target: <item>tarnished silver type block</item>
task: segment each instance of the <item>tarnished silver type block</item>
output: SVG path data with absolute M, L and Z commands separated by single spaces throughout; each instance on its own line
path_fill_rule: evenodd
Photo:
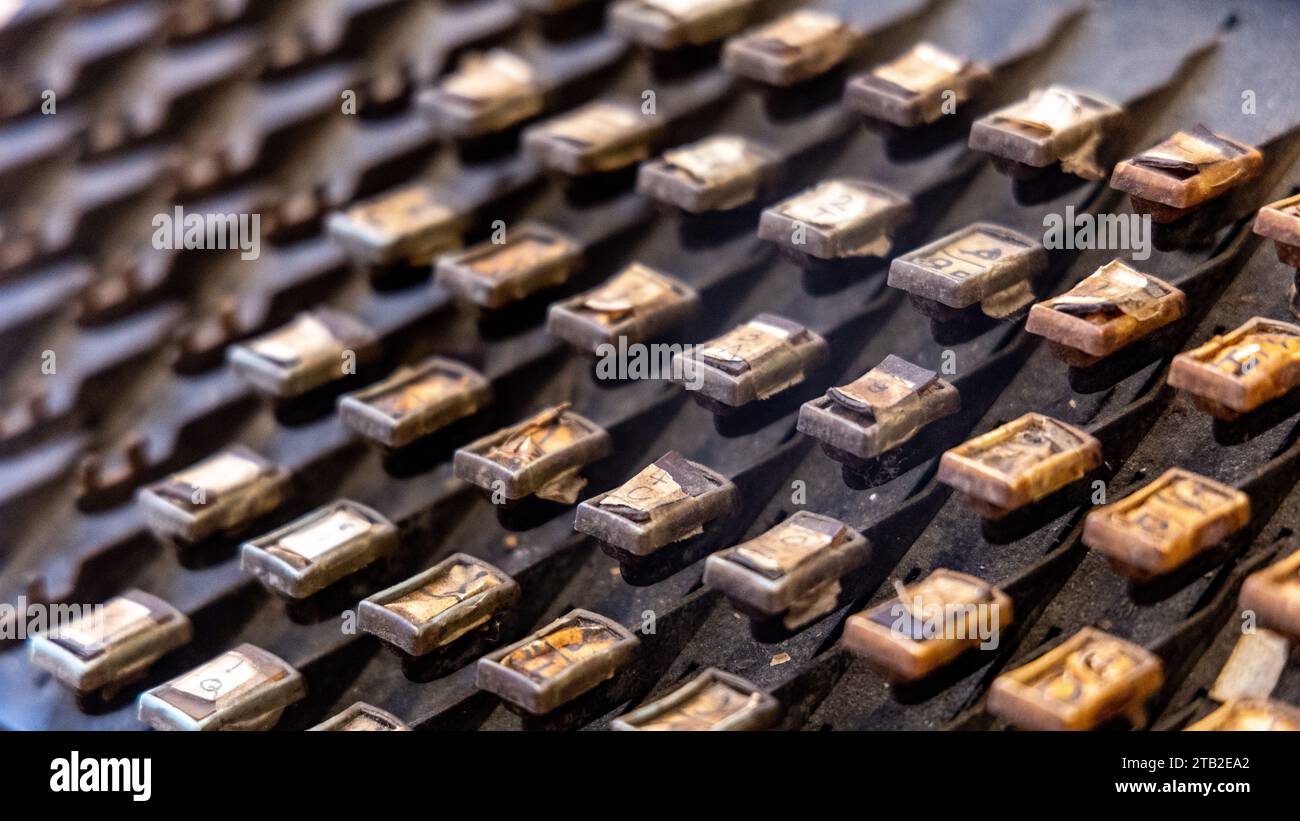
M 608 455 L 612 440 L 603 428 L 571 410 L 566 403 L 541 412 L 528 419 L 490 435 L 456 451 L 453 468 L 457 477 L 509 500 L 516 500 L 535 495 L 541 498 L 571 505 L 587 481 L 578 474 L 581 468 Z
M 829 346 L 821 336 L 799 324 L 771 314 L 760 314 L 750 321 L 711 341 L 695 347 L 689 354 L 674 354 L 673 373 L 681 377 L 673 380 L 692 388 L 698 396 L 722 406 L 722 410 L 738 408 L 755 401 L 767 399 L 803 381 L 808 371 L 822 364 L 829 355 Z
M 74 621 L 54 626 L 50 631 L 29 638 L 30 657 L 33 665 L 49 672 L 62 683 L 79 692 L 85 693 L 118 687 L 144 672 L 158 659 L 191 640 L 193 632 L 189 618 L 162 599 L 139 590 L 132 589 L 92 609 Z
M 782 708 L 777 700 L 743 679 L 715 668 L 708 668 L 690 681 L 668 694 L 614 720 L 610 728 L 616 731 L 757 731 L 769 729 L 780 719 Z
M 798 430 L 819 440 L 833 454 L 845 454 L 860 460 L 872 459 L 907 442 L 926 426 L 959 411 L 962 403 L 957 389 L 934 372 L 921 368 L 891 354 L 872 370 L 848 385 L 830 388 L 824 396 L 805 403 L 801 408 L 797 424 Z
M 274 464 L 243 446 L 236 446 L 222 451 L 141 490 L 137 498 L 143 518 L 156 534 L 189 542 L 197 542 L 215 535 L 237 533 L 279 506 L 287 495 L 290 476 L 289 469 Z
M 306 689 L 302 675 L 283 660 L 250 644 L 242 644 L 187 673 L 142 695 L 139 700 L 139 719 L 155 729 L 199 731 L 232 730 L 268 730 L 275 726 L 286 708 L 305 696 Z
M 480 659 L 477 666 L 477 687 L 495 694 L 511 705 L 533 715 L 545 715 L 611 678 L 635 659 L 640 643 L 639 639 L 620 624 L 593 612 L 576 609 L 516 643 Z
M 636 557 L 649 555 L 668 545 L 702 533 L 706 524 L 724 515 L 735 501 L 736 488 L 726 477 L 670 451 L 619 487 L 586 500 L 577 508 L 574 528 Z
M 835 606 L 841 591 L 840 578 L 866 562 L 869 552 L 867 541 L 860 533 L 834 518 L 799 510 L 792 516 L 756 538 L 710 556 L 705 565 L 704 584 L 723 592 L 739 610 L 760 619 L 781 616 L 787 628 L 795 629 L 823 615 Z
M 240 567 L 280 594 L 297 599 L 309 596 L 361 569 L 395 550 L 399 541 L 398 529 L 376 511 L 350 500 L 340 500 L 324 506 L 258 539 L 244 543 L 241 548 Z
M 520 589 L 510 576 L 488 563 L 458 552 L 416 576 L 371 596 L 360 603 L 358 610 L 358 627 L 412 656 L 422 656 L 446 647 L 462 637 L 499 619 L 517 603 L 520 597 Z

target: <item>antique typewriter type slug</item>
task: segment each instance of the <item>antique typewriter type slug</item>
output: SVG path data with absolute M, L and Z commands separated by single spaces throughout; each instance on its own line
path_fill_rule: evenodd
M 826 454 L 850 465 L 875 458 L 906 443 L 927 425 L 958 412 L 961 402 L 957 389 L 934 373 L 891 355 L 861 377 L 847 385 L 830 388 L 824 397 L 805 403 L 801 408 L 797 424 L 798 430 L 821 441 Z
M 612 678 L 623 668 L 635 661 L 640 644 L 638 638 L 619 624 L 590 611 L 575 610 L 516 643 L 480 659 L 477 666 L 477 686 L 499 696 L 510 706 L 533 715 L 545 715 Z
M 1046 338 L 1054 354 L 1070 366 L 1087 367 L 1181 318 L 1186 311 L 1186 298 L 1182 291 L 1167 282 L 1140 272 L 1119 260 L 1114 260 L 1087 277 L 1066 293 L 1034 305 L 1029 315 L 1025 330 Z
M 823 363 L 828 355 L 828 345 L 820 335 L 794 322 L 769 314 L 760 314 L 750 321 L 711 341 L 695 347 L 691 353 L 682 354 L 674 353 L 673 366 L 674 381 L 686 387 L 697 401 L 717 413 L 725 414 L 754 402 L 768 399 L 804 381 L 807 372 Z
M 520 587 L 504 572 L 481 560 L 462 554 L 454 554 L 428 570 L 363 600 L 358 607 L 358 624 L 361 629 L 376 636 L 410 656 L 422 656 L 442 649 L 468 634 L 493 625 L 516 605 L 520 597 Z
M 1087 517 L 1083 538 L 1085 543 L 1108 556 L 1118 571 L 1140 580 L 1170 572 L 1246 525 L 1250 517 L 1249 497 L 1240 491 L 1185 470 L 1171 469 L 1149 485 L 1119 501 L 1093 510 Z
M 1025 100 L 1009 105 L 982 118 L 973 125 L 970 134 L 970 148 L 993 155 L 995 162 L 1013 173 L 1021 173 L 1020 169 L 1037 170 L 1059 165 L 1063 171 L 1094 180 L 1103 178 L 1104 172 L 1096 165 L 1097 153 L 1107 135 L 1123 117 L 1122 107 L 1099 96 L 1064 86 L 1053 85 L 1033 91 Z
M 409 727 L 397 717 L 386 711 L 363 702 L 357 702 L 343 711 L 310 729 L 312 731 L 375 731 L 379 732 L 392 731 L 410 731 Z
M 868 559 L 869 549 L 866 539 L 859 533 L 835 519 L 806 511 L 799 511 L 790 518 L 752 540 L 710 556 L 705 564 L 704 583 L 724 593 L 737 609 L 761 620 L 780 618 L 786 628 L 795 629 L 833 610 L 842 590 L 840 578 L 861 566 Z
M 614 720 L 610 728 L 617 731 L 755 731 L 769 729 L 780 719 L 781 709 L 779 702 L 741 678 L 716 669 L 710 668 L 672 692 Z
M 728 479 L 704 466 L 688 460 L 671 451 L 645 468 L 618 488 L 595 496 L 581 503 L 577 510 L 574 528 L 632 556 L 647 556 L 670 544 L 701 534 L 710 522 L 724 515 L 734 503 L 736 488 Z
M 281 659 L 250 644 L 242 644 L 183 675 L 142 695 L 139 700 L 139 719 L 155 729 L 202 731 L 229 730 L 268 730 L 275 726 L 287 708 L 304 697 L 306 692 L 303 676 Z
M 934 123 L 945 114 L 945 103 L 955 107 L 967 102 L 993 81 L 989 70 L 976 62 L 956 56 L 931 43 L 923 42 L 917 44 L 899 57 L 851 80 L 846 87 L 845 104 L 868 116 L 905 128 Z
M 1125 716 L 1135 727 L 1145 724 L 1144 704 L 1163 682 L 1162 661 L 1146 649 L 1093 628 L 1086 628 L 1036 659 L 996 678 L 990 691 L 988 709 L 994 715 L 1019 728 L 1041 730 L 1092 730 L 1109 721 Z
M 1209 200 L 1223 195 L 1233 188 L 1247 182 L 1259 175 L 1264 158 L 1257 149 L 1214 133 L 1202 125 L 1189 132 L 1179 131 L 1163 142 L 1117 165 L 1111 179 L 1111 187 L 1130 194 L 1135 212 L 1149 214 L 1157 223 L 1170 223 L 1183 217 Z
M 130 590 L 105 602 L 100 611 L 95 610 L 70 623 L 56 626 L 51 632 L 30 637 L 29 642 L 31 660 L 34 665 L 51 673 L 62 683 L 81 693 L 120 688 L 142 674 L 162 656 L 192 641 L 193 629 L 189 618 L 163 600 L 139 590 Z
M 923 314 L 940 321 L 954 319 L 964 310 L 978 305 L 983 314 L 993 317 L 1005 317 L 1019 310 L 1035 298 L 1029 282 L 1048 266 L 1047 253 L 1040 243 L 1027 236 L 996 225 L 977 223 L 928 245 L 894 259 L 890 267 L 888 285 L 907 292 L 914 307 Z
M 968 651 L 980 647 L 997 648 L 1001 631 L 1010 627 L 1013 621 L 1013 606 L 1010 597 L 997 588 L 973 576 L 941 568 L 911 586 L 896 581 L 897 596 L 848 618 L 843 641 L 848 649 L 867 660 L 891 679 L 906 682 L 924 678 Z
M 968 505 L 986 518 L 997 519 L 1040 499 L 1083 477 L 1101 464 L 1101 446 L 1097 439 L 1084 431 L 1041 414 L 1030 413 L 946 452 L 941 459 L 938 478 L 962 493 Z
M 775 242 L 782 251 L 801 263 L 863 257 L 885 257 L 890 253 L 894 231 L 911 218 L 912 204 L 906 196 L 882 186 L 863 181 L 846 179 L 828 181 L 764 210 L 758 229 L 759 238 Z
M 860 33 L 832 13 L 810 10 L 796 10 L 770 23 L 731 39 L 727 42 L 723 62 L 728 71 L 745 78 L 779 87 L 791 86 L 825 73 L 851 55 L 861 38 Z
M 524 421 L 483 438 L 456 451 L 454 463 L 456 476 L 506 500 L 512 501 L 535 495 L 540 498 L 571 505 L 587 481 L 578 474 L 581 468 L 607 455 L 611 447 L 609 433 L 563 404 L 544 411 Z
M 1230 421 L 1290 392 L 1300 379 L 1300 329 L 1295 325 L 1255 316 L 1236 330 L 1215 337 L 1198 347 L 1180 354 L 1174 359 L 1168 375 L 1168 384 L 1189 393 L 1197 406 L 1216 417 Z

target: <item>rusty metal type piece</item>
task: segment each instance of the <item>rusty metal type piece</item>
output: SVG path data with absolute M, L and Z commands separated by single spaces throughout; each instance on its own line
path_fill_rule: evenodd
M 961 401 L 957 389 L 934 372 L 921 368 L 890 354 L 878 365 L 848 385 L 830 388 L 824 396 L 805 403 L 801 408 L 796 429 L 821 441 L 831 454 L 846 454 L 857 459 L 872 459 L 909 441 L 925 426 L 960 411 Z
M 454 472 L 457 477 L 509 500 L 518 500 L 532 495 L 564 504 L 572 504 L 587 481 L 577 474 L 581 468 L 608 455 L 612 446 L 609 434 L 597 424 L 570 410 L 568 403 L 563 403 L 457 450 L 454 459 Z
M 844 642 L 848 649 L 867 660 L 892 680 L 915 681 L 927 676 L 965 652 L 977 647 L 997 648 L 1001 632 L 1013 623 L 1013 602 L 1004 592 L 977 577 L 940 567 L 920 581 L 908 586 L 896 581 L 897 596 L 849 617 L 845 625 Z
M 940 463 L 938 479 L 961 492 L 970 506 L 986 518 L 996 519 L 1044 497 L 1081 478 L 1101 464 L 1101 446 L 1099 441 L 1085 431 L 1041 414 L 1029 413 L 992 431 L 978 436 L 944 453 Z
M 1070 365 L 1087 367 L 1179 319 L 1186 313 L 1187 300 L 1183 292 L 1169 283 L 1138 271 L 1120 260 L 1113 260 L 1082 280 L 1066 293 L 1033 305 L 1026 326 L 1026 331 L 1045 337 L 1055 355 Z
M 735 486 L 725 477 L 674 452 L 670 452 L 645 468 L 619 487 L 586 500 L 577 508 L 574 528 L 633 556 L 648 556 L 668 545 L 703 533 L 705 525 L 729 512 L 737 494 Z
M 756 731 L 769 729 L 780 719 L 782 708 L 777 700 L 743 679 L 714 668 L 708 668 L 691 680 L 673 691 L 614 720 L 610 728 L 616 731 Z
M 1166 224 L 1182 218 L 1209 200 L 1222 195 L 1258 176 L 1263 166 L 1263 155 L 1254 147 L 1212 132 L 1202 124 L 1189 132 L 1179 131 L 1161 143 L 1117 165 L 1111 177 L 1111 187 L 1130 194 L 1135 212 L 1151 215 L 1157 223 Z
M 1135 727 L 1145 724 L 1144 702 L 1158 690 L 1163 680 L 1163 666 L 1159 658 L 1144 648 L 1089 626 L 1033 661 L 999 676 L 993 683 L 988 700 L 988 711 L 1017 727 L 1036 730 L 1090 730 L 1124 715 Z
M 1119 572 L 1142 579 L 1170 572 L 1246 525 L 1250 517 L 1249 497 L 1243 492 L 1185 470 L 1175 468 L 1167 471 L 1156 480 L 1121 500 L 1095 509 L 1088 514 L 1082 539 L 1088 546 L 1107 555 Z
M 992 75 L 988 68 L 979 63 L 953 54 L 929 42 L 920 42 L 900 56 L 850 80 L 846 87 L 845 104 L 864 115 L 904 128 L 909 128 L 934 123 L 981 92 L 992 82 Z
M 485 561 L 457 552 L 428 570 L 363 600 L 358 607 L 358 625 L 364 631 L 374 635 L 411 656 L 422 656 L 446 647 L 459 639 L 496 621 L 517 604 L 520 597 L 520 588 L 509 575 Z
M 1300 327 L 1262 317 L 1254 317 L 1228 334 L 1217 335 L 1197 348 L 1181 353 L 1173 360 L 1168 377 L 1168 385 L 1188 392 L 1199 407 L 1220 419 L 1232 420 L 1290 392 L 1300 380 Z
M 593 612 L 576 609 L 516 643 L 478 660 L 476 682 L 479 689 L 494 693 L 511 706 L 533 715 L 545 715 L 610 679 L 637 657 L 640 640 L 622 625 Z

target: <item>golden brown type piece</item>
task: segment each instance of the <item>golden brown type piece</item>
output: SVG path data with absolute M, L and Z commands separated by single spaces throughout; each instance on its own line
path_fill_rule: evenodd
M 1081 478 L 1101 464 L 1101 443 L 1085 431 L 1041 414 L 1029 413 L 994 430 L 976 437 L 946 452 L 940 462 L 938 479 L 960 491 L 969 505 L 986 518 L 997 519 L 1044 497 Z
M 1145 723 L 1144 702 L 1160 688 L 1163 681 L 1162 662 L 1146 649 L 1089 626 L 1033 661 L 999 676 L 994 682 L 988 697 L 988 712 L 1019 728 L 1033 730 L 1089 730 L 1124 715 L 1137 727 Z
M 1240 327 L 1226 334 L 1217 335 L 1197 348 L 1181 353 L 1172 361 L 1167 384 L 1188 392 L 1199 407 L 1218 418 L 1230 421 L 1290 392 L 1300 380 L 1300 327 L 1264 317 L 1254 317 Z
M 1184 729 L 1190 731 L 1300 731 L 1300 709 L 1288 704 L 1272 700 L 1246 699 L 1229 701 L 1204 718 Z
M 1250 518 L 1250 501 L 1244 492 L 1185 470 L 1175 468 L 1167 471 L 1154 481 L 1123 499 L 1091 511 L 1086 518 L 1083 539 L 1084 543 L 1108 556 L 1117 571 L 1140 580 L 1171 572 L 1246 525 Z
M 1180 289 L 1164 281 L 1136 270 L 1120 260 L 1114 260 L 1081 281 L 1066 293 L 1033 305 L 1026 324 L 1026 331 L 1046 338 L 1054 355 L 1071 366 L 1087 367 L 1148 336 L 1157 330 L 1181 318 L 1186 313 L 1186 297 Z
M 1269 204 L 1258 211 L 1253 227 L 1254 233 L 1274 240 L 1278 258 L 1283 264 L 1300 269 L 1300 195 L 1295 195 Z
M 1180 130 L 1161 143 L 1117 165 L 1112 175 L 1111 187 L 1130 194 L 1135 212 L 1151 215 L 1155 222 L 1165 224 L 1182 218 L 1209 200 L 1218 197 L 1258 176 L 1263 166 L 1263 155 L 1254 147 L 1212 132 L 1202 124 L 1187 132 Z
M 893 680 L 907 682 L 924 678 L 969 650 L 982 646 L 992 648 L 998 647 L 1000 632 L 1012 624 L 1014 617 L 1012 599 L 998 588 L 974 576 L 939 567 L 921 581 L 908 586 L 896 582 L 899 595 L 849 617 L 844 630 L 844 645 Z
M 1243 583 L 1239 597 L 1239 603 L 1242 610 L 1254 611 L 1263 625 L 1300 641 L 1300 549 L 1279 561 L 1248 576 Z

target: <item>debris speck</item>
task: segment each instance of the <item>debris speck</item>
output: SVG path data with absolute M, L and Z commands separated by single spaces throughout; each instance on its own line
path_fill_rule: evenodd
M 788 653 L 782 652 L 772 656 L 769 666 L 777 666 L 788 662 L 792 659 Z

